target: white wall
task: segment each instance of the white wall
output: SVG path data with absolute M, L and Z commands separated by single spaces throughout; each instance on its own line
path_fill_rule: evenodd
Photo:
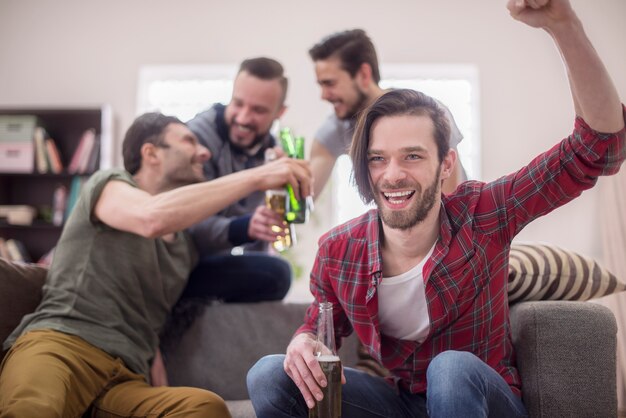
M 264 55 L 275 57 L 286 66 L 291 85 L 285 123 L 310 138 L 330 108 L 320 100 L 307 49 L 326 34 L 347 28 L 362 27 L 372 36 L 382 62 L 474 63 L 479 67 L 481 84 L 482 172 L 485 180 L 490 180 L 515 169 L 568 133 L 573 123 L 573 109 L 562 64 L 548 35 L 511 20 L 505 7 L 506 0 L 443 0 L 439 1 L 407 0 L 378 1 L 364 0 L 338 0 L 296 1 L 292 0 L 238 1 L 181 0 L 176 2 L 161 0 L 58 1 L 38 0 L 0 0 L 0 106 L 110 104 L 116 117 L 114 153 L 119 154 L 120 138 L 135 116 L 138 67 L 148 64 L 211 63 L 237 63 L 246 57 Z M 596 189 L 592 190 L 573 203 L 534 223 L 521 234 L 520 239 L 549 241 L 593 256 L 601 256 Z M 572 0 L 591 38 L 614 78 L 622 98 L 626 99 L 626 0 Z M 326 226 L 325 217 L 330 211 L 322 204 L 313 226 L 301 230 L 301 238 L 310 248 Z M 312 256 L 308 253 L 305 264 L 307 269 Z

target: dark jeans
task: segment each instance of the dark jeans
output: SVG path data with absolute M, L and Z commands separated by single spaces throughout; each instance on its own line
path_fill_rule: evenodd
M 292 275 L 290 265 L 284 259 L 261 252 L 252 252 L 241 255 L 218 255 L 208 256 L 202 259 L 191 273 L 187 286 L 183 293 L 182 298 L 201 298 L 216 299 L 231 303 L 242 302 L 252 302 L 280 300 L 284 298 L 290 288 Z

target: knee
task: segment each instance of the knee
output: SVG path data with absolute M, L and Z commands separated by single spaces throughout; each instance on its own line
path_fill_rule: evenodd
M 230 418 L 231 416 L 225 401 L 218 395 L 207 390 L 197 389 L 188 395 L 184 403 L 183 411 L 181 411 L 185 417 L 198 418 L 202 417 L 223 418 Z
M 427 369 L 427 380 L 429 389 L 436 387 L 438 392 L 450 392 L 454 393 L 462 382 L 473 379 L 471 377 L 475 368 L 475 361 L 481 361 L 478 357 L 469 352 L 449 350 L 441 353 L 434 357 Z
M 256 362 L 248 372 L 246 381 L 250 395 L 259 388 L 265 387 L 279 381 L 283 376 L 287 376 L 283 367 L 285 355 L 267 355 Z
M 268 288 L 272 288 L 274 290 L 267 295 L 268 300 L 282 300 L 288 292 L 290 288 L 292 280 L 292 272 L 289 263 L 278 257 L 271 257 L 267 260 L 266 265 L 269 283 L 268 284 Z

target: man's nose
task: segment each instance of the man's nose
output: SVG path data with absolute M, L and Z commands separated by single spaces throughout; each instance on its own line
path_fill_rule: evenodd
M 235 116 L 234 119 L 237 124 L 244 125 L 249 124 L 251 120 L 251 114 L 250 110 L 247 106 L 243 106 L 242 109 L 241 107 Z
M 200 144 L 198 144 L 197 146 L 196 155 L 199 157 L 197 158 L 203 162 L 204 162 L 210 159 L 212 155 L 209 149 L 206 147 Z
M 322 87 L 321 90 L 321 96 L 322 100 L 330 101 L 330 100 L 332 96 L 330 89 L 326 87 Z
M 384 179 L 389 183 L 393 185 L 406 178 L 406 172 L 404 168 L 401 163 L 393 159 L 389 161 L 389 162 L 385 170 L 384 175 Z

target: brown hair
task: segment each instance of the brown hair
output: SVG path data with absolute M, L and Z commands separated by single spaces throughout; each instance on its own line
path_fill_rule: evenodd
M 438 104 L 436 100 L 423 93 L 408 89 L 389 90 L 362 112 L 357 122 L 351 144 L 350 155 L 353 165 L 353 180 L 363 201 L 367 203 L 372 202 L 374 197 L 371 185 L 368 164 L 368 152 L 372 127 L 375 121 L 382 117 L 403 115 L 428 116 L 434 124 L 434 138 L 437 146 L 439 162 L 443 161 L 449 150 L 450 130 L 449 122 L 444 111 Z
M 288 86 L 288 80 L 284 75 L 284 68 L 279 62 L 273 59 L 265 57 L 258 57 L 244 60 L 241 64 L 238 73 L 240 73 L 244 71 L 262 80 L 277 80 L 282 88 L 281 106 L 283 104 L 286 98 Z
M 309 55 L 313 61 L 325 60 L 332 57 L 338 57 L 341 62 L 341 67 L 350 74 L 353 78 L 363 63 L 369 64 L 372 70 L 372 76 L 377 85 L 380 81 L 380 73 L 376 51 L 371 40 L 365 32 L 361 28 L 334 33 L 323 39 L 309 50 Z
M 136 118 L 127 131 L 124 138 L 122 149 L 124 164 L 125 169 L 133 176 L 141 167 L 141 147 L 146 143 L 151 143 L 158 146 L 164 146 L 164 130 L 170 123 L 185 124 L 177 118 L 172 116 L 168 116 L 155 112 L 153 113 L 146 113 Z

